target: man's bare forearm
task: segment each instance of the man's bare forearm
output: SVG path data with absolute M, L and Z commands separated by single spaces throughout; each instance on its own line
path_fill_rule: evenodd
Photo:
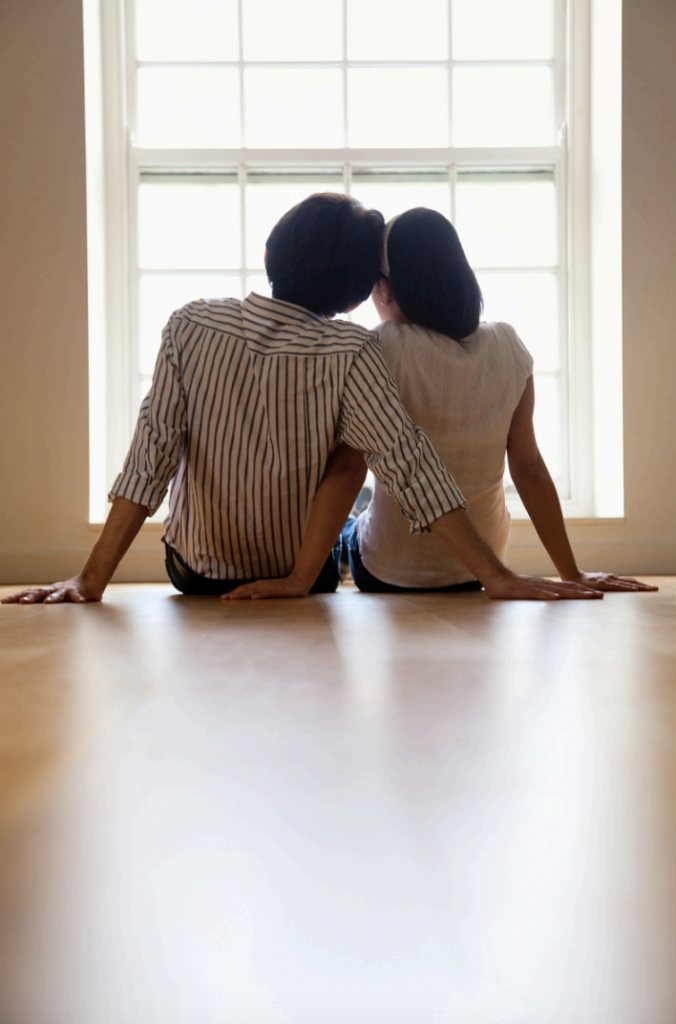
M 119 563 L 147 517 L 148 509 L 119 496 L 114 501 L 101 535 L 81 572 L 70 579 L 42 587 L 32 587 L 3 598 L 2 603 L 34 604 L 39 603 L 52 604 L 66 602 L 83 603 L 100 600 Z
M 437 536 L 483 585 L 488 596 L 495 599 L 547 600 L 566 599 L 591 599 L 602 595 L 578 584 L 568 582 L 556 583 L 535 577 L 519 576 L 507 569 L 477 532 L 465 510 L 459 509 L 448 513 L 430 524 L 430 530 Z
M 94 591 L 100 590 L 101 595 L 110 581 L 117 567 L 140 530 L 148 515 L 147 508 L 122 497 L 116 497 L 113 502 L 110 512 L 101 534 L 80 574 L 82 581 Z
M 430 529 L 452 552 L 485 587 L 493 579 L 508 571 L 489 546 L 478 534 L 467 512 L 462 508 L 446 514 L 430 524 Z

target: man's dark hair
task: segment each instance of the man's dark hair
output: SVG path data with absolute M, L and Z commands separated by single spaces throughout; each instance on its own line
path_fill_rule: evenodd
M 346 195 L 333 193 L 318 193 L 309 197 L 287 212 L 274 227 L 267 241 L 267 275 L 271 284 L 273 297 L 302 306 L 319 315 L 331 317 L 364 301 L 381 275 L 381 246 L 384 221 L 379 211 L 366 209 L 355 199 Z
M 475 275 L 468 262 L 456 231 L 450 222 L 441 214 L 433 210 L 421 207 L 410 210 L 399 217 L 391 227 L 387 245 L 391 285 L 394 298 L 405 316 L 414 323 L 459 341 L 467 337 L 477 329 L 483 305 L 481 290 Z

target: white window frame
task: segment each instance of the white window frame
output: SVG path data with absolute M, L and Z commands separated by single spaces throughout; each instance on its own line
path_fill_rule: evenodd
M 592 145 L 589 99 L 592 91 L 591 54 L 593 4 L 612 6 L 617 0 L 554 0 L 556 18 L 554 65 L 555 123 L 561 125 L 555 146 L 489 150 L 452 147 L 432 149 L 237 150 L 143 150 L 133 146 L 136 75 L 136 61 L 124 59 L 133 49 L 133 0 L 84 0 L 87 91 L 88 175 L 90 274 L 91 497 L 90 520 L 99 523 L 106 517 L 105 493 L 122 464 L 138 409 L 135 381 L 138 311 L 138 277 L 136 257 L 138 183 L 140 172 L 178 170 L 237 171 L 241 179 L 246 169 L 284 168 L 288 169 L 343 168 L 345 189 L 349 190 L 353 168 L 447 168 L 451 185 L 462 169 L 552 167 L 559 206 L 558 265 L 561 360 L 562 464 L 570 470 L 562 503 L 566 517 L 594 517 L 598 506 L 594 477 L 595 451 L 590 439 L 598 436 L 598 409 L 594 409 L 594 369 L 599 360 L 592 347 L 593 307 L 590 282 L 594 256 L 592 249 L 590 169 Z M 514 494 L 507 497 L 514 517 L 525 517 L 525 512 Z M 448 66 L 451 91 L 453 65 L 483 63 L 451 61 L 417 62 Z M 620 500 L 607 505 L 607 515 L 621 514 Z M 545 61 L 504 61 L 491 64 L 541 64 Z M 101 162 L 91 158 L 97 143 L 104 153 Z M 103 131 L 97 136 L 96 117 L 102 117 Z M 245 61 L 235 62 L 242 77 Z M 401 62 L 377 62 L 379 66 L 396 65 Z

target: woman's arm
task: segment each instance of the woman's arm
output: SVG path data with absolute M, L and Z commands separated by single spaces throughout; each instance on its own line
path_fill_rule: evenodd
M 249 584 L 245 584 L 224 595 L 222 599 L 255 599 L 279 597 L 304 597 L 308 594 L 327 559 L 363 485 L 366 474 L 366 466 L 363 454 L 345 443 L 341 443 L 328 461 L 324 474 L 314 498 L 307 527 L 293 571 L 289 576 L 281 579 L 262 580 Z
M 533 424 L 533 415 L 535 399 L 533 377 L 527 379 L 522 397 L 512 419 L 507 445 L 507 452 L 510 475 L 540 538 L 562 579 L 579 583 L 594 589 L 606 591 L 633 591 L 656 590 L 659 588 L 641 583 L 631 578 L 604 573 L 584 573 L 578 567 L 568 537 L 557 491 L 537 446 Z

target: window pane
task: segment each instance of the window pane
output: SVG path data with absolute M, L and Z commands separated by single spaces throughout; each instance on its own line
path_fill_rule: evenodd
M 553 57 L 553 0 L 452 0 L 452 24 L 453 56 L 455 60 L 525 59 L 547 59 Z
M 453 72 L 453 142 L 455 146 L 478 147 L 505 147 L 551 145 L 554 139 L 553 90 L 551 69 L 547 67 L 456 67 Z
M 142 274 L 140 282 L 139 307 L 139 371 L 143 374 L 152 374 L 161 339 L 162 329 L 173 312 L 189 302 L 201 298 L 241 297 L 241 277 L 237 276 L 216 275 Z
M 134 404 L 138 407 L 149 391 L 152 383 L 152 378 L 148 376 L 146 377 L 142 377 L 138 382 L 138 396 Z M 129 442 L 131 442 L 133 431 L 129 431 Z
M 347 43 L 349 60 L 446 60 L 448 52 L 447 0 L 419 0 L 414 5 L 408 0 L 347 0 Z
M 558 299 L 556 274 L 547 273 L 514 273 L 484 272 L 477 275 L 484 299 L 484 319 L 488 321 L 499 321 L 511 324 L 533 356 L 536 371 L 554 371 L 559 369 L 560 361 L 558 335 Z
M 332 191 L 344 192 L 342 175 L 308 178 L 287 182 L 281 181 L 269 182 L 263 174 L 257 179 L 253 174 L 247 183 L 245 198 L 246 208 L 246 263 L 248 268 L 262 268 L 264 264 L 265 243 L 272 229 L 282 215 L 299 202 L 316 192 Z
M 387 221 L 396 215 L 416 206 L 424 206 L 438 211 L 448 218 L 450 213 L 450 190 L 448 180 L 435 181 L 415 180 L 410 181 L 400 180 L 394 175 L 372 176 L 376 180 L 361 178 L 355 174 L 352 180 L 351 193 L 367 207 L 380 210 Z
M 381 322 L 381 318 L 377 312 L 371 299 L 369 298 L 352 312 L 349 317 L 351 321 L 360 325 L 370 330 L 374 328 Z
M 290 69 L 250 68 L 245 71 L 245 120 L 246 146 L 256 148 L 339 148 L 343 146 L 342 73 L 337 69 Z
M 237 7 L 237 0 L 136 0 L 135 11 L 137 58 L 143 61 L 235 61 L 239 58 Z
M 263 275 L 252 275 L 247 277 L 246 291 L 247 295 L 251 292 L 254 291 L 261 295 L 267 296 L 271 296 L 271 289 L 267 277 Z
M 138 75 L 138 104 L 137 145 L 149 148 L 237 148 L 240 144 L 239 113 L 239 81 L 237 69 L 227 68 L 153 68 L 139 68 Z
M 456 227 L 470 263 L 475 267 L 521 266 L 528 267 L 557 265 L 555 189 L 553 181 L 489 181 L 485 183 L 458 180 L 456 192 Z
M 341 0 L 322 0 L 321 5 L 315 0 L 247 0 L 243 0 L 243 37 L 244 59 L 256 61 L 317 61 L 342 59 L 342 25 Z
M 236 184 L 141 184 L 139 188 L 139 266 L 150 269 L 238 269 L 240 265 L 240 221 L 239 190 Z
M 351 69 L 348 73 L 349 146 L 354 147 L 378 147 L 403 148 L 448 146 L 448 87 L 447 70 L 439 68 L 389 68 L 385 69 Z
M 535 374 L 535 402 L 534 423 L 537 442 L 546 464 L 553 478 L 560 481 L 562 476 L 562 430 L 560 392 L 558 377 L 547 375 L 542 376 Z

